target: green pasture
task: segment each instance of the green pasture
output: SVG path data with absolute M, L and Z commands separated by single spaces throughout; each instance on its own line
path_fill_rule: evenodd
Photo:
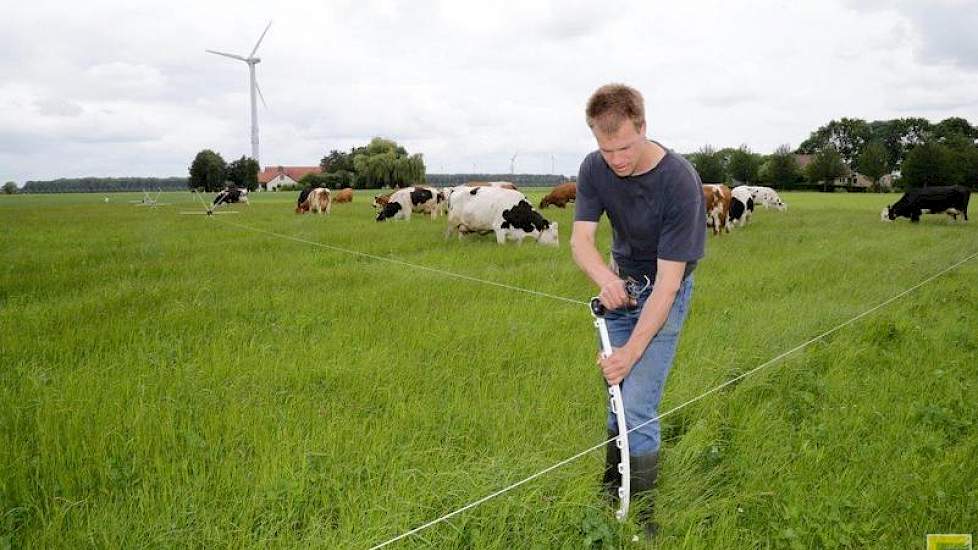
M 435 269 L 584 301 L 595 291 L 569 258 L 572 209 L 543 211 L 559 223 L 560 247 L 497 245 L 492 237 L 443 240 L 444 218 L 375 223 L 368 192 L 359 192 L 352 204 L 334 205 L 331 216 L 294 215 L 295 193 L 261 193 L 224 216 L 181 215 L 204 208 L 187 193 L 163 194 L 161 208 L 134 207 L 132 194 L 0 196 L 0 548 L 369 548 L 509 485 L 603 441 L 606 392 L 594 363 L 595 337 L 586 306 L 452 277 Z M 978 257 L 753 375 L 686 406 L 663 420 L 665 442 L 657 505 L 661 532 L 654 548 L 923 548 L 927 533 L 978 533 Z M 706 257 L 696 271 L 693 303 L 661 409 L 673 408 L 843 323 L 978 252 L 978 219 L 953 225 L 942 215 L 882 224 L 878 212 L 899 195 L 787 193 L 788 212 L 758 210 L 751 226 L 708 240 Z M 593 453 L 389 547 L 393 548 L 629 548 L 634 524 L 619 525 L 597 494 L 603 451 Z M 431 268 L 426 270 L 338 250 L 354 251 Z M 527 192 L 536 204 L 545 190 Z M 611 233 L 600 233 L 605 251 Z

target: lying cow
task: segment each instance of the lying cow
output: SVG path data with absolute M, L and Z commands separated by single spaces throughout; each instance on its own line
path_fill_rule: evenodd
M 436 219 L 440 213 L 439 206 L 444 199 L 440 192 L 430 187 L 415 186 L 396 190 L 389 197 L 376 219 L 379 222 L 389 219 L 405 219 L 409 220 L 412 212 L 425 213 Z
M 703 184 L 704 201 L 706 207 L 707 227 L 712 227 L 714 235 L 719 235 L 722 230 L 730 233 L 730 226 L 728 222 L 728 216 L 732 199 L 730 190 L 726 185 L 720 184 Z
M 217 194 L 213 202 L 212 206 L 217 207 L 223 204 L 239 203 L 250 204 L 248 200 L 248 190 L 235 187 L 225 187 L 225 189 Z
M 541 201 L 540 208 L 543 209 L 550 205 L 556 206 L 560 208 L 565 208 L 566 204 L 575 202 L 576 198 L 576 183 L 570 182 L 555 186 Z
M 754 211 L 755 204 L 750 190 L 743 186 L 738 186 L 731 190 L 731 199 L 727 222 L 735 227 L 739 225 L 742 227 L 747 224 Z
M 352 188 L 346 187 L 336 193 L 335 197 L 332 198 L 332 202 L 337 203 L 348 203 L 352 202 L 354 193 Z
M 756 204 L 760 204 L 766 208 L 772 207 L 782 211 L 786 210 L 786 205 L 781 199 L 776 191 L 770 187 L 756 186 L 739 186 L 735 189 L 743 188 L 749 191 Z
M 523 239 L 529 237 L 544 245 L 559 246 L 557 222 L 550 222 L 534 209 L 521 192 L 504 188 L 484 187 L 476 187 L 470 190 L 452 193 L 448 218 L 449 224 L 446 233 L 446 238 L 454 232 L 458 234 L 460 239 L 465 235 L 471 233 L 486 234 L 493 231 L 498 244 L 504 244 L 508 239 L 522 243 Z
M 938 214 L 943 212 L 957 221 L 958 215 L 963 214 L 964 220 L 968 222 L 968 215 L 967 211 L 970 198 L 970 189 L 957 184 L 956 186 L 942 186 L 913 189 L 904 194 L 902 198 L 894 204 L 886 207 L 881 212 L 881 221 L 892 221 L 899 217 L 908 217 L 913 222 L 918 222 L 922 213 Z

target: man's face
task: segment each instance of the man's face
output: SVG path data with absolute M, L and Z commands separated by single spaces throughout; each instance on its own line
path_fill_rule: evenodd
M 592 129 L 602 155 L 606 162 L 619 177 L 625 177 L 633 174 L 637 169 L 642 156 L 643 146 L 646 140 L 644 124 L 637 130 L 631 121 L 627 120 L 622 122 L 616 131 L 612 133 L 606 133 L 597 128 Z

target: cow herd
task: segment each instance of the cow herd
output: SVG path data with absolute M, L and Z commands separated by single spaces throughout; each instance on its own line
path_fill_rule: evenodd
M 456 234 L 460 239 L 469 234 L 494 234 L 499 245 L 511 240 L 519 242 L 529 238 L 543 245 L 558 246 L 557 222 L 546 219 L 511 182 L 470 182 L 456 187 L 439 188 L 424 186 L 405 187 L 372 198 L 377 221 L 410 220 L 412 214 L 428 215 L 434 220 L 443 214 L 447 216 L 446 238 Z M 732 188 L 722 184 L 704 184 L 702 188 L 706 210 L 706 226 L 715 235 L 748 225 L 757 205 L 784 211 L 788 208 L 774 188 L 742 185 Z M 970 191 L 961 185 L 910 190 L 898 201 L 881 211 L 881 220 L 890 221 L 905 216 L 916 223 L 924 213 L 946 213 L 955 220 L 960 214 L 966 221 Z M 354 194 L 350 187 L 334 192 L 322 187 L 303 189 L 297 200 L 296 213 L 330 214 L 333 203 L 352 202 Z M 556 185 L 539 203 L 539 210 L 552 206 L 563 208 L 576 200 L 576 183 L 570 182 Z M 247 202 L 247 192 L 235 193 L 226 191 L 215 199 L 215 204 L 222 202 Z
M 766 208 L 774 208 L 781 211 L 786 211 L 787 207 L 773 188 L 765 187 L 740 185 L 731 189 L 723 184 L 703 184 L 703 191 L 706 210 L 706 227 L 711 228 L 714 235 L 718 235 L 722 232 L 729 233 L 731 228 L 746 225 L 749 221 L 756 205 L 760 204 Z

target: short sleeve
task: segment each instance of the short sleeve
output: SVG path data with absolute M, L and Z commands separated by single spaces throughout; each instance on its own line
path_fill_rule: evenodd
M 588 156 L 582 163 L 580 167 L 576 187 L 575 210 L 574 221 L 598 222 L 605 209 L 595 187 L 594 174 L 591 168 L 593 161 L 593 156 Z
M 677 177 L 682 179 L 676 186 L 669 206 L 665 211 L 656 257 L 666 260 L 689 262 L 693 262 L 703 258 L 706 232 L 705 223 L 705 210 L 702 186 L 698 177 L 690 166 L 678 172 Z

